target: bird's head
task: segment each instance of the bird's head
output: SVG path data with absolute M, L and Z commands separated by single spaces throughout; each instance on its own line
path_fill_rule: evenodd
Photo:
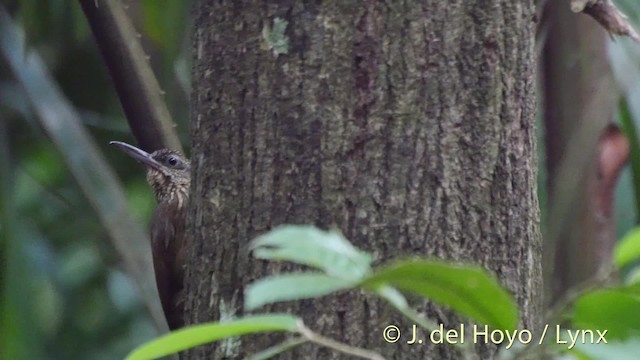
M 190 162 L 183 155 L 176 151 L 167 149 L 158 150 L 152 153 L 148 153 L 136 147 L 126 143 L 112 140 L 111 144 L 116 146 L 145 166 L 148 184 L 152 187 L 156 199 L 158 203 L 175 199 L 181 201 L 188 196 L 190 181 Z

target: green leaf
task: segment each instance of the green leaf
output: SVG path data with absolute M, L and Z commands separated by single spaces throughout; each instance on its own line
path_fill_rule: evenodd
M 607 330 L 607 340 L 614 339 L 625 339 L 631 336 L 640 334 L 640 317 L 638 314 L 640 307 L 640 285 L 613 289 L 597 290 L 586 294 L 582 296 L 576 301 L 572 318 L 574 328 L 586 330 Z
M 271 314 L 267 315 L 250 316 L 229 321 L 191 326 L 171 333 L 151 341 L 138 347 L 127 356 L 126 360 L 145 360 L 154 359 L 189 349 L 204 344 L 225 338 L 242 335 L 264 332 L 284 331 L 289 332 L 297 332 L 298 328 L 299 319 L 293 316 L 284 314 Z
M 477 321 L 488 325 L 497 329 L 512 330 L 516 328 L 518 321 L 518 311 L 517 306 L 507 291 L 501 287 L 499 283 L 482 268 L 474 266 L 453 265 L 442 261 L 414 260 L 405 260 L 382 269 L 363 282 L 361 286 L 375 290 L 381 286 L 390 285 L 402 291 L 417 294 L 449 307 L 454 310 Z
M 326 232 L 311 226 L 289 225 L 277 228 L 255 239 L 251 246 L 254 252 L 254 256 L 261 259 L 278 260 L 285 260 L 317 268 L 327 273 L 328 275 L 347 280 L 359 280 L 371 272 L 370 264 L 372 260 L 370 255 L 355 248 L 337 231 Z
M 276 302 L 312 298 L 323 296 L 341 290 L 353 287 L 354 282 L 328 276 L 321 273 L 292 273 L 264 278 L 253 283 L 248 286 L 245 292 L 245 308 L 248 310 L 253 310 L 263 305 Z
M 619 269 L 635 261 L 636 260 L 640 259 L 640 227 L 634 229 L 627 234 L 623 238 L 617 245 L 614 251 L 614 260 Z

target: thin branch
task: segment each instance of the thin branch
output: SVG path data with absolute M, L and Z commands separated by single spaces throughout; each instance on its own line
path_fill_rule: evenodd
M 23 88 L 42 126 L 59 150 L 72 174 L 99 217 L 114 247 L 119 254 L 128 272 L 132 277 L 159 330 L 167 329 L 157 293 L 153 276 L 153 269 L 147 237 L 141 225 L 132 220 L 124 193 L 111 169 L 106 163 L 89 135 L 83 126 L 78 115 L 52 79 L 43 62 L 36 52 L 27 50 L 24 41 L 24 34 L 0 4 L 0 55 L 5 58 L 9 69 Z
M 309 341 L 303 337 L 294 337 L 286 340 L 281 343 L 266 349 L 250 356 L 245 360 L 264 360 L 272 358 L 277 355 L 286 351 L 290 350 L 303 344 Z
M 571 10 L 576 13 L 582 12 L 592 17 L 608 31 L 610 35 L 628 36 L 636 42 L 640 42 L 640 36 L 635 30 L 629 22 L 626 16 L 615 6 L 611 0 L 571 0 Z
M 119 0 L 79 0 L 112 79 L 132 132 L 140 146 L 147 151 L 152 151 L 162 148 L 169 148 L 182 151 L 180 143 L 160 88 L 138 39 L 139 35 L 128 18 Z
M 309 329 L 304 324 L 300 323 L 298 327 L 299 332 L 309 341 L 318 345 L 330 348 L 339 352 L 364 359 L 375 360 L 386 360 L 383 356 L 375 352 L 341 343 L 316 333 Z
M 579 297 L 589 291 L 597 289 L 609 283 L 612 278 L 616 273 L 615 268 L 610 268 L 596 274 L 596 275 L 580 284 L 572 287 L 566 291 L 563 295 L 546 313 L 543 322 L 549 325 L 561 319 L 562 314 L 566 313 Z M 504 359 L 512 359 L 533 358 L 534 355 L 539 355 L 534 358 L 538 358 L 544 357 L 539 354 L 546 354 L 547 351 L 558 352 L 560 348 L 541 345 L 534 341 L 522 347 L 506 354 Z
M 545 316 L 545 322 L 550 323 L 560 318 L 562 314 L 566 312 L 571 305 L 582 295 L 588 291 L 602 287 L 611 281 L 616 272 L 615 268 L 610 268 L 600 272 L 591 278 L 567 290 L 563 295 L 547 312 Z

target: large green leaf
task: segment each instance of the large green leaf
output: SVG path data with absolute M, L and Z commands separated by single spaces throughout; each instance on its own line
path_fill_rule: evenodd
M 183 351 L 204 344 L 225 338 L 242 335 L 264 332 L 284 331 L 289 332 L 297 332 L 299 319 L 293 316 L 284 314 L 268 314 L 270 315 L 249 316 L 234 320 L 217 323 L 212 323 L 192 326 L 171 333 L 151 341 L 138 347 L 127 356 L 126 360 L 149 360 Z
M 499 283 L 482 268 L 475 266 L 454 265 L 441 261 L 416 260 L 401 261 L 378 271 L 361 284 L 366 288 L 376 289 L 381 286 L 390 285 L 402 291 L 420 295 L 446 306 L 481 323 L 486 324 L 497 329 L 514 330 L 518 322 L 518 313 L 517 306 L 507 291 L 501 287 Z
M 251 246 L 257 259 L 285 260 L 317 268 L 334 277 L 350 280 L 357 280 L 361 279 L 370 272 L 371 256 L 359 250 L 353 246 L 337 231 L 326 232 L 311 226 L 288 225 L 277 228 L 259 237 L 253 241 Z
M 282 301 L 296 300 L 319 297 L 341 290 L 351 288 L 354 284 L 354 282 L 325 275 L 321 273 L 293 273 L 274 276 L 261 279 L 249 285 L 245 292 L 245 309 L 252 310 L 266 304 Z
M 572 319 L 574 328 L 593 331 L 598 330 L 602 331 L 607 330 L 607 340 L 616 339 L 625 339 L 631 336 L 640 335 L 640 285 L 630 286 L 631 287 L 599 290 L 588 293 L 580 297 L 576 302 Z
M 626 235 L 623 238 L 617 245 L 614 251 L 614 258 L 616 265 L 620 268 L 633 262 L 640 259 L 640 227 L 631 231 Z

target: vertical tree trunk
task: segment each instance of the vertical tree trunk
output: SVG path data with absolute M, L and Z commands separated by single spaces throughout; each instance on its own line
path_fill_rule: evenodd
M 573 14 L 567 2 L 547 1 L 541 29 L 547 34 L 542 59 L 544 97 L 545 139 L 549 195 L 549 228 L 545 250 L 545 277 L 550 301 L 554 301 L 568 289 L 594 276 L 598 270 L 607 269 L 615 238 L 614 216 L 606 214 L 599 202 L 603 174 L 599 166 L 598 140 L 603 130 L 613 119 L 618 99 L 606 53 L 606 33 L 590 16 Z
M 421 255 L 480 263 L 495 273 L 522 306 L 522 326 L 534 330 L 538 324 L 541 285 L 539 220 L 534 135 L 534 1 L 493 0 L 489 1 L 237 1 L 196 1 L 195 10 L 192 127 L 194 172 L 190 218 L 193 243 L 187 277 L 187 314 L 191 324 L 242 314 L 243 287 L 256 278 L 284 269 L 280 266 L 251 259 L 245 246 L 253 237 L 285 223 L 338 226 L 355 245 L 374 253 L 379 264 L 402 255 Z M 316 300 L 278 305 L 277 309 L 301 315 L 315 331 L 348 343 L 380 351 L 390 359 L 456 358 L 448 346 L 409 346 L 405 341 L 387 345 L 382 338 L 382 329 L 400 318 L 374 297 L 351 293 Z M 191 351 L 188 358 L 237 358 L 274 344 L 275 335 Z M 331 359 L 341 355 L 308 345 L 282 358 Z M 279 55 L 272 36 L 277 17 L 288 22 L 284 35 L 289 49 Z M 460 320 L 431 306 L 428 314 L 451 327 Z

